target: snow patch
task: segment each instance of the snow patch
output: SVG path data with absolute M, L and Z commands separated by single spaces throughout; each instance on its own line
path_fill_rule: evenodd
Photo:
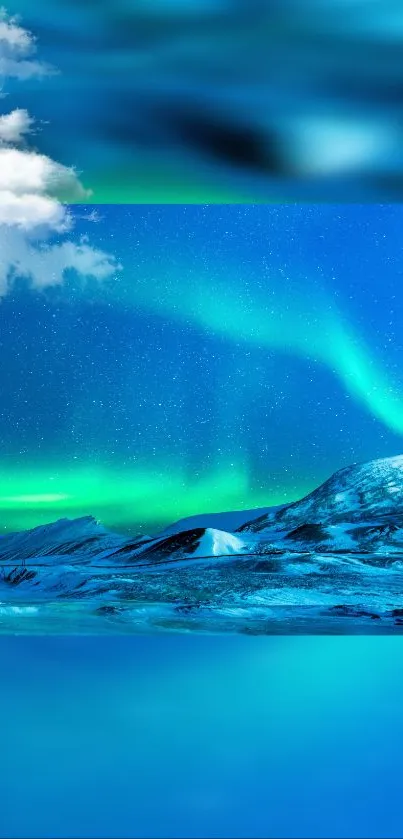
M 241 553 L 245 548 L 245 543 L 238 537 L 233 534 L 211 528 L 207 528 L 200 542 L 199 546 L 193 555 L 201 557 L 212 556 L 221 556 Z

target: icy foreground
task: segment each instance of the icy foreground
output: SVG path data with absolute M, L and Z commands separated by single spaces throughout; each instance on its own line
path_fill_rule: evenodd
M 342 469 L 301 501 L 279 507 L 240 513 L 211 514 L 180 521 L 154 538 L 131 539 L 107 531 L 91 517 L 60 521 L 32 530 L 0 537 L 0 633 L 133 633 L 162 631 L 237 632 L 252 634 L 291 633 L 403 633 L 403 455 Z

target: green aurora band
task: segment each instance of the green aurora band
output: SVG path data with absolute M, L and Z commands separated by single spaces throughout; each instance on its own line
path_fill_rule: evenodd
M 264 348 L 326 366 L 340 381 L 347 393 L 392 431 L 403 434 L 403 401 L 397 388 L 374 360 L 364 341 L 357 336 L 328 295 L 317 285 L 312 284 L 308 295 L 300 282 L 285 292 L 277 281 L 272 282 L 271 296 L 254 287 L 252 295 L 236 282 L 223 281 L 218 270 L 216 274 L 191 271 L 185 283 L 177 265 L 164 275 L 159 265 L 152 275 L 132 283 L 127 297 L 117 299 L 117 286 L 103 286 L 102 295 L 112 297 L 115 305 L 121 303 L 197 330 L 210 337 L 219 336 L 234 343 Z M 200 513 L 268 506 L 289 502 L 311 491 L 319 480 L 290 489 L 253 490 L 247 463 L 233 457 L 230 463 L 221 463 L 200 478 L 187 474 L 185 467 L 176 468 L 160 459 L 151 469 L 101 467 L 85 461 L 33 464 L 11 470 L 8 464 L 0 465 L 0 497 L 1 529 L 16 530 L 43 524 L 65 516 L 93 515 L 107 526 L 124 530 L 152 532 L 175 520 Z
M 3 531 L 24 529 L 51 522 L 66 516 L 72 518 L 91 514 L 105 525 L 116 529 L 138 531 L 133 525 L 140 523 L 153 531 L 183 517 L 203 513 L 279 504 L 296 498 L 289 492 L 253 492 L 250 488 L 250 481 L 247 471 L 237 464 L 225 466 L 198 479 L 188 478 L 179 470 L 173 471 L 171 466 L 160 464 L 160 470 L 148 471 L 132 468 L 116 469 L 75 462 L 74 466 L 50 464 L 18 470 L 1 466 L 0 502 L 1 524 Z M 301 495 L 313 487 L 301 487 Z
M 273 350 L 324 365 L 339 379 L 346 391 L 387 427 L 398 434 L 403 434 L 403 400 L 397 384 L 391 382 L 379 363 L 375 361 L 363 339 L 357 335 L 333 302 L 317 284 L 305 290 L 296 282 L 286 294 L 277 282 L 272 283 L 272 292 L 269 296 L 258 289 L 253 289 L 253 296 L 234 281 L 211 280 L 208 276 L 185 283 L 177 278 L 173 272 L 163 283 L 160 277 L 147 284 L 134 283 L 131 300 L 135 306 L 143 306 L 159 314 L 163 312 L 186 325 L 190 324 L 208 334 L 224 337 L 234 342 Z

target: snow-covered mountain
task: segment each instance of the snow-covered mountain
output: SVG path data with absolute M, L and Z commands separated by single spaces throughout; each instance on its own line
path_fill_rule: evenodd
M 179 628 L 254 633 L 284 631 L 343 631 L 347 619 L 368 630 L 378 620 L 384 631 L 403 631 L 403 456 L 348 467 L 339 471 L 308 496 L 292 504 L 252 512 L 195 517 L 178 522 L 154 537 L 131 538 L 110 532 L 92 518 L 66 519 L 21 533 L 6 534 L 0 537 L 0 632 L 13 631 L 16 625 L 26 627 L 28 616 L 36 631 L 85 631 L 141 631 Z M 238 528 L 224 529 L 230 523 Z
M 337 472 L 311 493 L 299 501 L 284 506 L 280 509 L 270 510 L 265 514 L 251 520 L 240 527 L 240 531 L 260 532 L 279 527 L 290 530 L 309 523 L 334 525 L 343 522 L 357 522 L 370 521 L 403 515 L 403 455 L 395 457 L 376 460 L 342 469 Z
M 284 506 L 252 511 L 206 515 L 181 520 L 154 537 L 129 538 L 108 531 L 91 516 L 73 520 L 65 519 L 24 532 L 3 535 L 0 539 L 0 562 L 26 562 L 40 559 L 44 565 L 115 562 L 117 566 L 131 563 L 139 565 L 229 556 L 241 556 L 248 553 L 265 554 L 294 551 L 358 552 L 377 553 L 403 550 L 403 455 L 348 467 L 337 472 L 317 489 L 299 501 Z M 227 528 L 230 523 L 238 527 Z
M 116 564 L 116 569 L 129 563 L 141 565 L 146 564 L 156 564 L 177 560 L 220 557 L 243 553 L 246 549 L 246 542 L 239 535 L 222 531 L 215 528 L 194 528 L 180 531 L 172 534 L 164 533 L 154 538 L 147 537 L 127 538 L 122 535 L 109 532 L 92 517 L 85 517 L 74 520 L 63 519 L 51 524 L 37 527 L 31 530 L 3 535 L 0 539 L 0 564 L 27 564 L 31 566 L 37 562 L 41 566 L 74 565 L 89 565 Z
M 122 536 L 109 532 L 91 516 L 87 516 L 72 520 L 64 518 L 53 523 L 40 526 L 24 531 L 1 535 L 0 540 L 0 562 L 27 562 L 31 560 L 40 558 L 43 564 L 55 564 L 59 561 L 67 561 L 71 564 L 78 562 L 89 561 L 108 552 L 112 552 L 121 545 L 124 540 Z

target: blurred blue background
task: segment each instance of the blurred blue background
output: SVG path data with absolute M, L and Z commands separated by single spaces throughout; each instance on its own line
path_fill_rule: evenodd
M 2 744 L 0 837 L 278 837 L 398 837 L 402 835 L 401 777 L 403 646 L 400 638 L 240 638 L 168 636 L 144 638 L 0 638 Z
M 38 57 L 58 68 L 61 74 L 41 80 L 7 83 L 8 94 L 3 108 L 27 108 L 38 121 L 44 121 L 38 140 L 43 153 L 83 171 L 85 184 L 92 189 L 94 203 L 234 202 L 320 200 L 400 201 L 403 195 L 402 60 L 403 18 L 400 0 L 175 0 L 51 0 L 8 0 L 7 6 L 38 39 Z

